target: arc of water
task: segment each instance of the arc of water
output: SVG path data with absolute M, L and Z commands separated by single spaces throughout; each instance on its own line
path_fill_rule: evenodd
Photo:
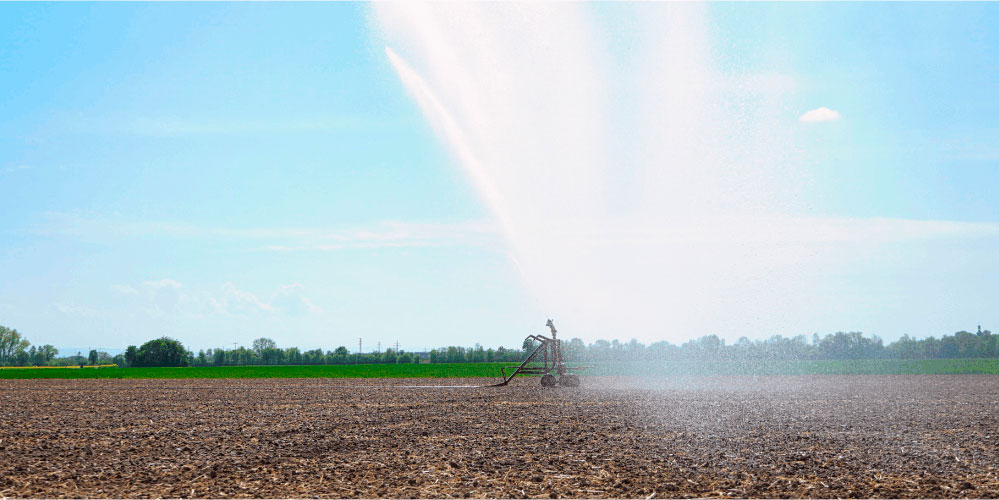
M 482 163 L 469 145 L 460 127 L 452 115 L 436 96 L 421 76 L 397 53 L 389 47 L 385 47 L 385 53 L 396 70 L 405 87 L 416 101 L 436 132 L 450 143 L 457 161 L 465 166 L 466 170 L 477 190 L 485 200 L 509 241 L 515 245 L 517 240 L 517 235 L 504 199 L 496 189 L 493 181 L 488 175 L 486 166 Z

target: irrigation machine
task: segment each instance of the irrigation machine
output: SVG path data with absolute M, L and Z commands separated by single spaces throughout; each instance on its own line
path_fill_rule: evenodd
M 538 343 L 529 356 L 518 366 L 501 367 L 503 381 L 494 385 L 499 386 L 506 386 L 516 375 L 541 375 L 540 382 L 543 387 L 553 387 L 557 385 L 568 387 L 577 387 L 581 384 L 579 375 L 571 372 L 585 370 L 586 366 L 567 366 L 564 361 L 561 343 L 557 338 L 557 331 L 552 320 L 548 319 L 546 326 L 550 329 L 551 334 L 550 338 L 543 335 L 530 335 L 525 339 Z M 507 369 L 512 369 L 511 373 L 507 375 Z

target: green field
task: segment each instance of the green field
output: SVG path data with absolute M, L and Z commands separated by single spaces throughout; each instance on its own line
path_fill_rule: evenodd
M 175 368 L 68 368 L 22 369 L 12 368 L 0 370 L 0 379 L 54 378 L 61 379 L 93 379 L 97 378 L 140 379 L 226 378 L 431 378 L 500 377 L 500 367 L 506 363 L 455 363 L 451 364 L 388 364 L 342 365 L 195 367 Z
M 599 375 L 669 376 L 742 375 L 826 375 L 841 374 L 856 375 L 879 374 L 999 374 L 999 358 L 974 358 L 970 359 L 945 359 L 911 360 L 888 359 L 872 360 L 799 360 L 763 361 L 684 361 L 679 363 L 656 365 L 649 363 L 609 363 L 596 365 L 586 374 Z
M 216 367 L 160 368 L 0 368 L 0 379 L 23 379 L 44 378 L 67 379 L 114 379 L 249 378 L 430 378 L 499 377 L 501 367 L 512 363 L 453 363 L 449 364 L 395 364 L 296 366 L 238 366 Z M 728 361 L 687 361 L 667 364 L 641 363 L 599 363 L 582 373 L 585 375 L 616 375 L 662 377 L 717 375 L 798 375 L 823 374 L 999 374 L 999 359 L 936 359 L 932 360 L 852 360 L 736 362 Z

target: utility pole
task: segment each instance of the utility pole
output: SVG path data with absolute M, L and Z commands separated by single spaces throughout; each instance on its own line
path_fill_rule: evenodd
M 377 344 L 376 351 L 374 352 L 379 353 L 380 353 L 380 341 L 378 341 Z
M 398 341 L 396 341 L 394 345 L 395 345 L 395 351 L 397 355 L 399 352 L 399 347 L 400 345 Z
M 362 354 L 363 352 L 362 344 L 363 340 L 364 339 L 360 338 L 358 340 L 358 346 L 359 346 L 358 350 L 358 354 Z

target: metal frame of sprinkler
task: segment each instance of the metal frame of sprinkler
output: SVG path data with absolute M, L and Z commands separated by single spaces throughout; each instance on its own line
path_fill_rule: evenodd
M 540 335 L 530 335 L 525 339 L 540 343 L 520 365 L 503 367 L 501 369 L 503 381 L 494 386 L 506 386 L 516 375 L 542 375 L 540 382 L 543 387 L 553 387 L 557 385 L 568 387 L 578 387 L 580 383 L 579 375 L 569 372 L 585 370 L 586 366 L 567 366 L 564 361 L 562 353 L 561 342 L 557 337 L 557 331 L 552 320 L 548 319 L 546 326 L 551 330 L 551 338 Z M 539 363 L 543 362 L 543 366 L 528 366 L 532 362 Z M 542 361 L 535 361 L 539 354 L 542 356 Z M 506 369 L 513 369 L 512 373 L 506 374 Z

